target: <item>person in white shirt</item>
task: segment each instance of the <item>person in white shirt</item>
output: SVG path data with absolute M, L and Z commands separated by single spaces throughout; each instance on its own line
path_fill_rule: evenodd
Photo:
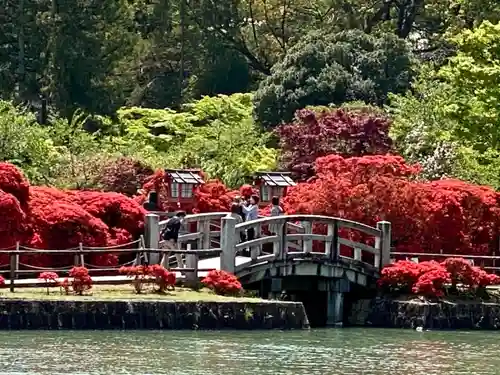
M 243 212 L 245 213 L 245 221 L 257 220 L 258 218 L 259 211 L 258 210 L 259 197 L 253 194 L 250 198 L 250 202 L 248 206 L 246 206 L 242 205 Z M 254 239 L 255 237 L 255 227 L 251 227 L 247 229 L 247 240 L 250 241 Z

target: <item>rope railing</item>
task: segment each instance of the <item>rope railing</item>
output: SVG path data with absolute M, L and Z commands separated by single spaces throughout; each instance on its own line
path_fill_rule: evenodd
M 140 244 L 141 243 L 141 239 L 137 239 L 139 240 L 132 241 L 124 244 L 114 245 L 115 246 L 102 247 L 96 247 L 82 246 L 81 249 L 88 250 L 111 250 L 115 249 L 126 248 L 127 246 L 131 246 L 136 244 Z
M 69 271 L 72 267 L 69 266 L 65 267 L 40 267 L 19 262 L 18 265 L 21 266 L 31 269 L 35 270 L 44 271 Z M 17 271 L 21 271 L 23 270 L 19 270 Z
M 95 265 L 90 263 L 84 262 L 84 264 L 83 265 L 88 268 L 90 267 L 91 268 L 96 270 L 103 269 L 107 269 L 110 267 L 108 266 L 103 266 Z M 137 260 L 136 259 L 120 264 L 115 265 L 117 266 L 113 266 L 113 269 L 118 269 L 121 267 L 133 265 Z M 143 256 L 141 256 L 141 259 L 143 259 Z

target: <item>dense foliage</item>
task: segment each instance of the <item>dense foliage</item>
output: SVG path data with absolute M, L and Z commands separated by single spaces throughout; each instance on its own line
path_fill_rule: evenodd
M 21 245 L 41 249 L 65 249 L 78 247 L 80 243 L 86 246 L 108 246 L 128 243 L 142 234 L 145 210 L 133 200 L 117 193 L 108 193 L 89 191 L 68 191 L 45 187 L 31 186 L 17 168 L 10 164 L 0 162 L 0 205 L 3 214 L 0 226 L 0 249 L 12 248 L 19 241 Z M 66 266 L 73 263 L 72 257 L 68 255 L 55 256 L 29 255 L 29 263 L 38 266 Z M 116 264 L 117 258 L 112 255 L 91 255 L 88 263 L 100 265 Z M 7 257 L 2 255 L 1 264 L 8 263 Z
M 155 291 L 161 293 L 174 288 L 176 281 L 176 276 L 174 272 L 170 272 L 161 265 L 156 264 L 154 265 L 124 266 L 119 269 L 119 273 L 134 279 L 132 283 L 137 294 L 139 294 L 143 292 L 145 286 L 152 284 L 159 288 Z
M 383 269 L 381 277 L 378 282 L 380 287 L 391 292 L 420 294 L 429 297 L 441 297 L 448 294 L 460 292 L 468 291 L 474 294 L 484 294 L 484 288 L 489 285 L 500 284 L 500 277 L 473 266 L 467 261 L 461 258 L 449 258 L 442 262 L 430 261 L 416 263 L 409 261 L 399 261 Z
M 57 286 L 58 284 L 59 275 L 57 273 L 53 272 L 47 272 L 47 271 L 39 274 L 38 279 L 44 281 L 46 285 L 47 290 L 47 294 L 49 294 L 50 290 L 48 289 L 52 286 Z
M 89 273 L 87 268 L 82 266 L 80 267 L 73 267 L 69 272 L 69 277 L 73 279 L 69 282 L 69 287 L 74 291 L 72 292 L 78 295 L 81 295 L 92 288 L 93 281 Z
M 323 109 L 314 110 L 308 109 L 297 111 L 294 122 L 279 126 L 276 130 L 280 140 L 280 166 L 285 170 L 292 172 L 298 179 L 305 179 L 314 175 L 314 163 L 317 158 L 331 154 L 336 154 L 347 157 L 354 156 L 385 154 L 391 150 L 392 142 L 388 135 L 390 121 L 382 114 L 378 113 L 373 109 L 363 107 L 361 108 Z
M 284 59 L 273 66 L 270 76 L 261 83 L 255 97 L 255 113 L 260 123 L 267 127 L 279 125 L 283 121 L 290 121 L 296 111 L 310 105 L 328 105 L 332 103 L 339 104 L 350 101 L 360 100 L 379 105 L 386 101 L 388 92 L 399 93 L 408 90 L 412 76 L 410 51 L 404 41 L 391 34 L 383 34 L 379 38 L 354 29 L 339 33 L 326 33 L 314 32 L 300 40 L 295 46 L 290 49 Z
M 420 170 L 417 166 L 406 164 L 401 157 L 391 156 L 373 156 L 346 158 L 336 155 L 330 155 L 316 160 L 316 178 L 311 181 L 298 184 L 284 200 L 285 210 L 290 213 L 322 214 L 342 217 L 372 225 L 381 219 L 392 222 L 392 242 L 397 251 L 438 253 L 490 255 L 498 246 L 497 239 L 500 232 L 500 195 L 490 188 L 472 185 L 456 180 L 442 180 L 430 182 L 416 181 Z
M 0 160 L 7 162 L 0 165 L 0 248 L 11 247 L 17 240 L 28 247 L 60 249 L 79 245 L 100 246 L 126 243 L 141 233 L 143 209 L 136 203 L 143 203 L 151 189 L 158 192 L 162 209 L 172 211 L 180 207 L 164 203 L 168 193 L 161 168 L 200 168 L 208 183 L 197 189 L 193 201 L 180 208 L 195 212 L 227 211 L 238 189 L 257 171 L 283 168 L 293 171 L 302 181 L 283 202 L 287 211 L 341 216 L 371 224 L 382 218 L 393 222 L 394 246 L 399 250 L 489 254 L 495 248 L 499 234 L 499 196 L 493 189 L 500 190 L 500 6 L 498 1 L 484 0 L 375 1 L 357 0 L 346 2 L 257 0 L 253 1 L 111 0 L 83 0 L 75 4 L 43 0 L 6 2 L 0 15 Z M 29 260 L 36 265 L 65 265 L 72 260 L 32 255 Z M 90 263 L 105 264 L 116 263 L 115 255 L 91 256 Z
M 237 278 L 232 274 L 224 271 L 214 270 L 208 273 L 206 277 L 202 280 L 202 284 L 208 288 L 214 291 L 216 294 L 228 296 L 234 296 L 242 293 L 243 289 L 241 284 Z

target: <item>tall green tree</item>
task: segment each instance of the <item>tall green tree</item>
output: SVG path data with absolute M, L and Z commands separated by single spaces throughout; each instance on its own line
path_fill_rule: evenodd
M 95 113 L 111 113 L 123 104 L 127 93 L 131 90 L 128 72 L 125 66 L 134 60 L 133 50 L 136 40 L 132 32 L 132 13 L 126 0 L 85 0 L 74 2 L 51 0 L 51 7 L 45 24 L 50 31 L 47 43 L 48 63 L 45 70 L 45 91 L 51 103 L 69 117 L 77 107 Z
M 451 116 L 458 120 L 461 126 L 455 130 L 464 138 L 473 139 L 479 151 L 483 151 L 489 147 L 500 150 L 500 23 L 494 24 L 487 21 L 474 30 L 465 30 L 452 39 L 458 46 L 458 54 L 451 58 L 449 64 L 441 69 L 439 73 L 454 88 L 454 101 L 447 106 Z
M 341 104 L 348 101 L 359 100 L 381 106 L 386 100 L 389 92 L 405 92 L 409 87 L 412 77 L 412 56 L 405 41 L 392 34 L 382 34 L 379 38 L 357 30 L 350 30 L 345 32 L 330 34 L 315 32 L 310 34 L 290 49 L 284 59 L 273 67 L 271 76 L 262 81 L 255 95 L 255 113 L 259 122 L 266 127 L 272 127 L 291 120 L 296 110 L 311 106 L 319 106 L 332 104 Z

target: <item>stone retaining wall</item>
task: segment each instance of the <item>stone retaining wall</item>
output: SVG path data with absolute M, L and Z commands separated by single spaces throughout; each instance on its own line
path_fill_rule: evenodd
M 348 321 L 350 325 L 392 328 L 413 328 L 422 327 L 426 329 L 500 329 L 500 304 L 479 302 L 464 302 L 460 303 L 444 301 L 434 303 L 417 300 L 402 300 L 386 298 L 377 298 L 370 300 L 360 300 L 353 304 Z
M 90 329 L 232 329 L 300 329 L 309 328 L 309 324 L 303 303 L 287 302 L 184 302 L 170 301 L 111 301 L 107 300 L 95 301 L 20 300 L 10 299 L 2 299 L 0 303 L 0 330 L 11 329 L 73 329 L 77 330 Z

